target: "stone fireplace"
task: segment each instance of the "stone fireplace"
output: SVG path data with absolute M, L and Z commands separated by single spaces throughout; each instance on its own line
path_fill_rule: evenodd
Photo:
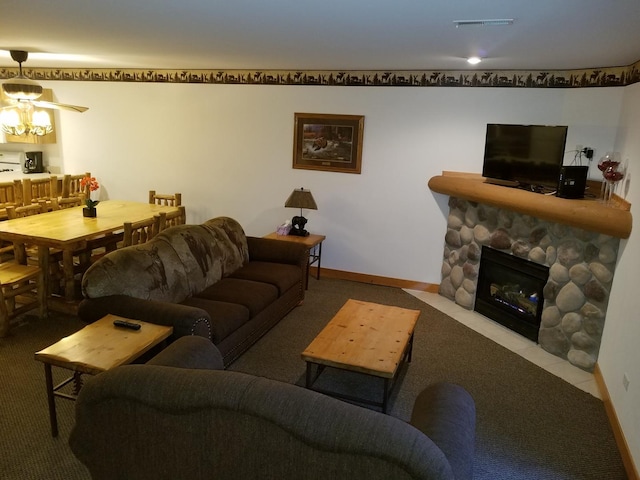
M 475 300 L 474 310 L 482 314 L 537 343 L 544 303 L 544 288 L 549 277 L 549 268 L 545 266 L 514 255 L 504 253 L 485 245 L 482 248 Z
M 546 266 L 549 273 L 543 288 L 544 299 L 538 341 L 542 348 L 587 371 L 593 371 L 598 355 L 619 246 L 619 238 L 541 219 L 530 215 L 452 196 L 449 200 L 449 210 L 439 293 L 471 311 L 475 304 L 482 247 L 487 247 Z

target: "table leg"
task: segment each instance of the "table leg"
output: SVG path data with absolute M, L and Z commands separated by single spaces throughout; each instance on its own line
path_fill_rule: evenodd
M 322 249 L 322 241 L 318 246 L 318 257 L 317 274 L 316 279 L 319 280 L 320 278 L 321 261 Z
M 41 298 L 48 299 L 50 290 L 50 279 L 49 270 L 50 266 L 49 253 L 49 247 L 40 245 L 38 247 L 38 263 L 40 267 L 43 280 L 41 283 L 43 292 Z
M 45 377 L 50 421 L 52 437 L 58 437 L 58 429 L 56 409 L 55 400 L 53 380 L 52 373 L 52 368 L 50 364 L 46 363 L 44 364 L 45 372 Z
M 63 271 L 65 294 L 65 299 L 70 302 L 73 301 L 75 292 L 74 291 L 74 274 L 73 255 L 73 251 L 69 249 L 65 249 L 63 252 Z

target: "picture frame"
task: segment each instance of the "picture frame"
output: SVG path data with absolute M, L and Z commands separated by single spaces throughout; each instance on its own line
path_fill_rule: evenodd
M 361 172 L 364 116 L 358 115 L 295 113 L 294 118 L 293 168 L 360 174 Z

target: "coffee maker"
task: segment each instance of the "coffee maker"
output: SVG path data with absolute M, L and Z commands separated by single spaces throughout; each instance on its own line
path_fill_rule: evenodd
M 23 172 L 28 174 L 35 173 L 44 173 L 43 160 L 43 152 L 39 151 L 37 152 L 26 152 L 25 155 L 26 159 L 25 160 Z

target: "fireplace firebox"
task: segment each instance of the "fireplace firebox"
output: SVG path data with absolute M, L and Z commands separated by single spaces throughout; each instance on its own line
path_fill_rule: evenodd
M 549 275 L 549 268 L 545 266 L 483 245 L 482 249 L 474 310 L 537 343 L 544 303 L 543 290 Z

